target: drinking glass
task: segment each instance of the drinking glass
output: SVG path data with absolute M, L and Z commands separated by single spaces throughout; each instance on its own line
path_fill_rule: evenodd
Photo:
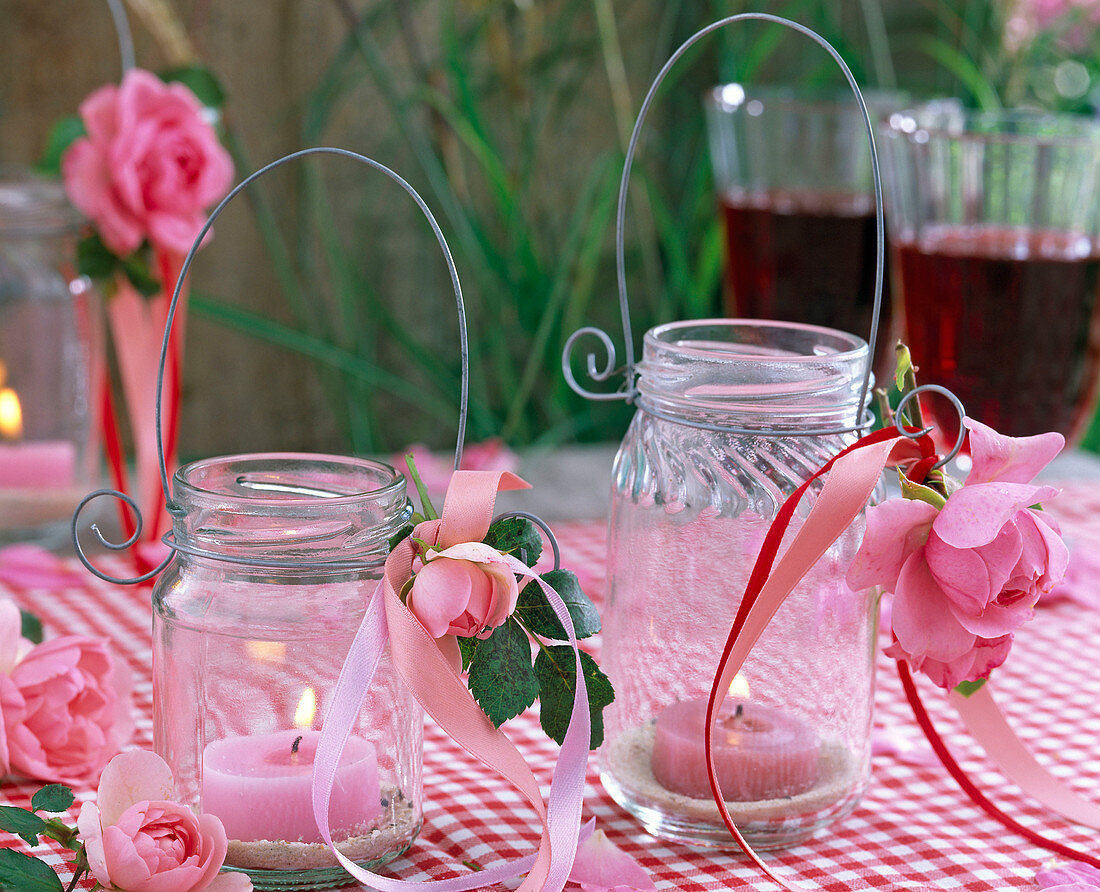
M 845 330 L 867 338 L 871 323 L 875 269 L 875 215 L 870 152 L 861 111 L 852 96 L 775 87 L 760 87 L 729 83 L 710 90 L 705 99 L 712 163 L 726 235 L 725 312 L 729 316 L 803 322 Z M 885 279 L 875 367 L 879 376 L 888 374 L 892 364 L 891 305 L 888 275 Z M 863 94 L 873 116 L 902 107 L 908 100 L 900 93 L 872 92 Z
M 908 340 L 923 383 L 943 384 L 959 396 L 970 415 L 1006 434 L 1020 436 L 1056 429 L 1071 438 L 1080 433 L 1094 402 L 1100 353 L 1100 318 L 1097 314 L 1097 292 L 1100 281 L 1100 124 L 1089 118 L 1010 111 L 980 112 L 937 106 L 923 106 L 890 114 L 880 125 L 892 259 Z M 943 413 L 944 434 L 952 439 L 958 426 L 953 414 Z

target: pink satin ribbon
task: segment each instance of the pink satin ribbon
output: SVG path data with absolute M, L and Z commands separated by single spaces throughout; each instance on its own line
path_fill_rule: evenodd
M 1084 799 L 1060 781 L 1038 762 L 1035 756 L 1013 730 L 995 700 L 993 693 L 993 682 L 989 681 L 969 698 L 955 692 L 948 693 L 948 699 L 957 711 L 971 735 L 1011 781 L 1046 807 L 1069 820 L 1096 829 L 1100 829 L 1100 806 Z
M 534 579 L 545 593 L 574 651 L 577 683 L 571 718 L 553 775 L 547 804 L 528 764 L 508 738 L 486 718 L 454 666 L 450 646 L 444 651 L 400 600 L 398 593 L 412 575 L 414 546 L 407 538 L 388 557 L 383 578 L 371 599 L 338 680 L 318 744 L 313 779 L 313 811 L 322 837 L 350 876 L 382 892 L 429 890 L 436 892 L 465 892 L 528 873 L 519 892 L 561 891 L 567 880 L 581 835 L 580 821 L 591 728 L 588 700 L 574 627 L 564 602 L 556 592 L 520 560 L 505 554 L 493 559 L 522 576 Z M 327 809 L 340 758 L 387 642 L 398 674 L 425 711 L 466 751 L 507 780 L 532 805 L 543 826 L 539 847 L 533 855 L 457 878 L 418 883 L 382 876 L 355 865 L 332 845 Z M 442 554 L 451 546 L 483 540 L 491 521 L 497 491 L 528 486 L 508 472 L 459 471 L 452 478 L 441 519 L 418 524 L 413 536 L 435 545 Z

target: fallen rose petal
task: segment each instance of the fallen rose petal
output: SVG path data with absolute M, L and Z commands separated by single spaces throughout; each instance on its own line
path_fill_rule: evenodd
M 570 882 L 578 883 L 584 892 L 629 892 L 634 889 L 640 892 L 649 892 L 656 889 L 655 883 L 633 857 L 624 852 L 608 839 L 601 828 L 596 831 L 578 847 L 573 866 L 568 878 Z
M 56 589 L 84 585 L 84 573 L 71 568 L 64 560 L 39 546 L 28 544 L 17 544 L 0 549 L 0 582 L 13 587 L 25 589 L 38 588 Z
M 1073 892 L 1091 892 L 1091 890 L 1100 889 L 1100 870 L 1089 865 L 1079 862 L 1069 863 L 1051 866 L 1037 872 L 1036 879 L 1041 890 L 1073 890 Z
M 1069 551 L 1068 565 L 1061 582 L 1057 583 L 1051 591 L 1040 598 L 1037 606 L 1044 607 L 1068 601 L 1088 609 L 1100 609 L 1100 589 L 1095 585 L 1095 581 L 1100 578 L 1100 547 L 1080 547 L 1075 544 Z
M 216 876 L 207 888 L 205 892 L 252 892 L 253 885 L 247 874 L 236 872 L 224 872 Z
M 892 729 L 876 728 L 872 735 L 871 753 L 873 757 L 880 756 L 892 757 L 903 763 L 914 766 L 929 766 L 939 764 L 939 760 L 932 749 L 924 743 L 923 737 L 917 744 L 907 737 Z

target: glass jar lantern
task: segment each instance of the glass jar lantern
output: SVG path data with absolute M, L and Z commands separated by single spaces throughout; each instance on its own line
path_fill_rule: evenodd
M 608 600 L 604 620 L 604 665 L 617 693 L 606 717 L 606 741 L 599 753 L 600 777 L 612 796 L 656 835 L 699 844 L 728 846 L 734 843 L 711 798 L 703 752 L 703 719 L 714 672 L 764 536 L 781 503 L 814 471 L 856 438 L 854 433 L 806 433 L 847 429 L 857 412 L 869 348 L 861 338 L 838 331 L 793 323 L 711 319 L 660 326 L 646 333 L 638 381 L 637 412 L 615 459 L 608 564 Z M 856 807 L 868 781 L 873 693 L 876 601 L 869 592 L 851 592 L 843 578 L 863 532 L 854 524 L 828 551 L 777 612 L 735 681 L 717 724 L 714 757 L 730 813 L 748 842 L 763 849 L 794 844 Z
M 406 524 L 412 512 L 403 477 L 387 465 L 362 459 L 310 455 L 260 454 L 209 459 L 180 467 L 174 477 L 172 560 L 153 590 L 154 748 L 174 770 L 177 799 L 223 820 L 229 840 L 226 868 L 246 872 L 259 890 L 327 888 L 349 879 L 320 838 L 313 816 L 311 790 L 313 756 L 331 694 L 389 550 L 388 540 Z M 422 712 L 390 664 L 387 649 L 340 763 L 330 811 L 334 843 L 352 861 L 373 868 L 392 859 L 409 847 L 421 825 Z
M 777 848 L 798 843 L 855 808 L 869 780 L 877 612 L 874 593 L 850 591 L 844 577 L 862 536 L 863 519 L 859 516 L 791 591 L 754 644 L 715 717 L 711 754 L 724 806 L 743 840 L 735 840 L 712 794 L 705 741 L 707 705 L 724 650 L 766 535 L 785 500 L 874 421 L 865 406 L 872 379 L 870 359 L 880 316 L 884 249 L 881 186 L 877 156 L 870 152 L 877 223 L 871 344 L 843 331 L 795 322 L 719 319 L 678 322 L 656 327 L 645 334 L 642 360 L 636 364 L 625 276 L 624 217 L 634 150 L 649 110 L 669 70 L 699 41 L 734 22 L 765 21 L 795 30 L 827 51 L 853 90 L 868 141 L 873 146 L 871 119 L 854 77 L 835 48 L 809 28 L 768 13 L 742 13 L 717 20 L 690 36 L 667 60 L 644 97 L 625 156 L 616 219 L 616 255 L 625 362 L 619 388 L 590 390 L 575 377 L 571 352 L 582 338 L 598 338 L 606 358 L 587 355 L 587 377 L 602 384 L 617 374 L 615 343 L 601 328 L 581 328 L 566 341 L 562 368 L 569 386 L 587 399 L 633 401 L 637 411 L 614 461 L 608 559 L 608 597 L 603 616 L 603 665 L 616 690 L 598 757 L 602 782 L 613 798 L 657 836 L 703 846 Z M 816 483 L 799 502 L 784 543 L 806 518 L 822 485 Z
M 67 202 L 60 182 L 39 178 L 22 168 L 0 167 L 0 542 L 45 537 L 62 532 L 94 475 L 97 451 L 93 437 L 93 380 L 100 373 L 102 353 L 98 302 L 88 280 L 75 274 L 75 238 L 82 220 Z

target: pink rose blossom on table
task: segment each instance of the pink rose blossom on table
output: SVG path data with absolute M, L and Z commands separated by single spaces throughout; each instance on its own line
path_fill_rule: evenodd
M 433 637 L 440 638 L 447 635 L 486 638 L 513 613 L 518 599 L 518 584 L 513 571 L 502 563 L 494 563 L 501 553 L 483 543 L 467 543 L 454 546 L 442 552 L 429 552 L 424 565 L 414 576 L 406 601 L 408 608 Z
M 609 839 L 603 830 L 599 829 L 579 845 L 568 880 L 579 885 L 582 892 L 649 892 L 656 889 L 655 883 L 633 857 L 624 852 Z
M 22 704 L 4 717 L 11 772 L 42 780 L 71 784 L 93 776 L 129 739 L 133 731 L 131 704 L 131 678 L 128 668 L 113 656 L 104 640 L 66 635 L 35 646 L 15 667 L 9 676 Z
M 1075 862 L 1059 865 L 1050 865 L 1037 872 L 1036 877 L 1040 889 L 1049 892 L 1097 892 L 1100 888 L 1100 870 L 1084 863 Z
M 130 693 L 131 681 L 128 669 L 111 655 L 104 641 L 76 636 L 65 636 L 36 645 L 21 636 L 21 619 L 18 607 L 11 600 L 0 601 L 0 769 L 5 774 L 12 773 L 47 781 L 71 783 L 93 777 L 129 738 L 133 730 Z
M 168 765 L 158 756 L 148 751 L 130 751 L 114 757 L 103 772 L 96 803 L 86 802 L 79 812 L 78 827 L 92 875 L 107 889 L 124 892 L 247 892 L 254 887 L 246 875 L 239 873 L 219 873 L 227 853 L 227 837 L 221 821 L 214 815 L 195 815 L 190 808 L 172 801 L 173 777 Z
M 131 68 L 119 86 L 109 85 L 96 90 L 81 104 L 80 113 L 88 135 L 71 144 L 62 159 L 62 171 L 67 192 L 73 204 L 94 222 L 106 246 L 121 257 L 131 254 L 147 239 L 158 249 L 186 254 L 204 222 L 206 210 L 227 192 L 233 175 L 233 165 L 193 92 L 181 83 L 165 83 L 149 72 Z
M 895 641 L 886 653 L 908 662 L 942 687 L 952 689 L 961 682 L 983 679 L 1008 656 L 1014 631 L 1032 616 L 1034 604 L 1063 578 L 1069 557 L 1055 521 L 1035 506 L 1057 494 L 1054 488 L 1031 485 L 1030 480 L 1058 454 L 1065 442 L 1060 434 L 1052 433 L 1023 438 L 1004 437 L 973 419 L 963 420 L 969 430 L 973 468 L 967 480 L 939 506 L 913 498 L 895 498 L 868 509 L 865 538 L 848 572 L 848 583 L 856 590 L 878 585 L 893 593 L 892 624 Z

